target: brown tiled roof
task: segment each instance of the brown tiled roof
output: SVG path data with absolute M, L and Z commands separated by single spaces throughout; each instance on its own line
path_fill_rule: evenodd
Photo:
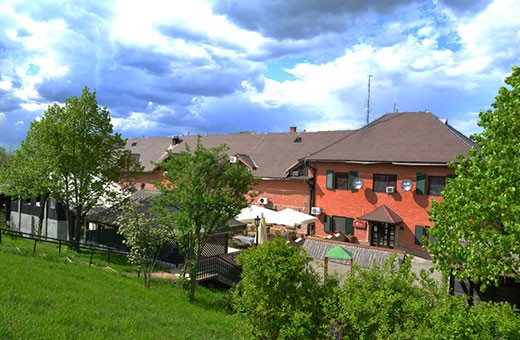
M 144 171 L 149 172 L 155 169 L 157 167 L 151 162 L 161 162 L 167 157 L 167 150 L 172 142 L 172 137 L 144 137 L 142 138 L 128 138 L 126 141 L 126 148 L 130 150 L 132 154 L 136 154 L 139 155 L 139 159 Z
M 318 132 L 247 134 L 209 135 L 202 137 L 202 142 L 205 147 L 214 147 L 225 143 L 229 149 L 228 154 L 231 156 L 239 155 L 240 158 L 250 165 L 257 166 L 253 172 L 255 175 L 264 178 L 280 178 L 285 177 L 286 173 L 290 167 L 297 163 L 298 159 L 303 158 L 353 133 L 353 131 L 325 131 Z M 183 136 L 182 142 L 172 147 L 173 153 L 180 153 L 188 144 L 192 150 L 196 144 L 197 136 Z M 295 141 L 299 136 L 301 141 Z
M 382 205 L 374 210 L 358 218 L 362 220 L 371 221 L 381 222 L 395 224 L 399 223 L 403 221 L 400 216 L 385 205 Z
M 443 164 L 455 160 L 455 154 L 461 154 L 466 155 L 473 142 L 452 127 L 441 121 L 435 116 L 428 112 L 404 112 L 387 114 L 345 138 L 330 146 L 309 156 L 307 160 L 320 161 L 382 162 L 423 163 L 438 163 Z

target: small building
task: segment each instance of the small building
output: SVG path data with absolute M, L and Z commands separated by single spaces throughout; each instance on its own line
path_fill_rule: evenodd
M 44 237 L 54 238 L 64 240 L 68 240 L 68 227 L 65 209 L 63 205 L 54 199 L 49 199 L 46 205 L 42 204 L 42 197 L 35 197 L 25 200 L 11 200 L 6 207 L 6 215 L 7 223 L 11 229 L 22 232 L 32 234 L 39 234 L 38 230 L 40 218 L 42 218 L 42 227 L 40 235 Z

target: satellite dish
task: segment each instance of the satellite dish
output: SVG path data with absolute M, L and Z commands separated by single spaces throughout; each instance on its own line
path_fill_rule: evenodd
M 412 188 L 413 184 L 411 180 L 407 178 L 402 181 L 401 186 L 402 190 L 406 191 L 410 191 Z
M 352 183 L 353 183 L 353 188 L 356 190 L 358 190 L 362 188 L 364 183 L 362 179 L 358 178 L 355 178 Z

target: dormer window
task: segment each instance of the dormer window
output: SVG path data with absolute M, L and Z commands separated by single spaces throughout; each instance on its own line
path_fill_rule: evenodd
M 131 154 L 131 158 L 135 163 L 139 163 L 140 161 L 140 154 Z

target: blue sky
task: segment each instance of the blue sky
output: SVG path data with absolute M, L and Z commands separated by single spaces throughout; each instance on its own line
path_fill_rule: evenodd
M 499 88 L 513 65 L 520 65 L 520 0 L 440 0 L 428 1 L 280 0 L 101 1 L 30 1 L 4 0 L 0 5 L 0 145 L 10 149 L 18 147 L 32 121 L 41 117 L 48 105 L 79 94 L 85 85 L 97 91 L 99 104 L 110 110 L 115 128 L 125 137 L 244 132 L 284 132 L 293 126 L 310 131 L 360 128 L 366 120 L 367 92 L 367 76 L 371 74 L 371 120 L 394 110 L 394 100 L 399 111 L 429 110 L 467 135 L 477 131 L 478 111 L 489 109 Z

